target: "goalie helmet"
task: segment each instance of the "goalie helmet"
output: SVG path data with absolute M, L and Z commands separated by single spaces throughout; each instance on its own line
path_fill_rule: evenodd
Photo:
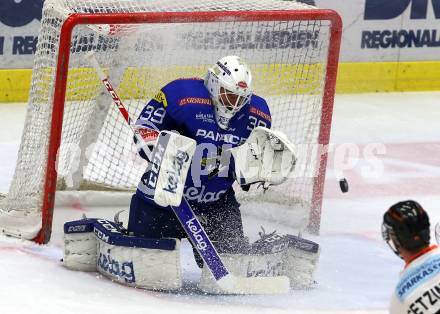
M 430 228 L 429 217 L 420 204 L 411 200 L 400 202 L 390 207 L 384 215 L 382 227 L 382 236 L 383 238 L 391 248 L 396 255 L 402 257 L 399 250 L 403 248 L 410 251 L 417 250 L 430 244 Z
M 252 94 L 251 84 L 252 80 L 251 72 L 247 65 L 237 56 L 226 56 L 217 61 L 213 67 L 209 68 L 204 82 L 212 98 L 215 108 L 215 115 L 217 123 L 222 129 L 227 129 L 231 118 L 244 106 L 249 102 Z

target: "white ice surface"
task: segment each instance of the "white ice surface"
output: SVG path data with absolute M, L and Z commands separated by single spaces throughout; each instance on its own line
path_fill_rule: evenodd
M 433 223 L 440 221 L 440 196 L 439 192 L 440 180 L 439 156 L 440 152 L 440 116 L 439 93 L 392 93 L 388 94 L 337 95 L 331 134 L 333 149 L 329 157 L 323 207 L 321 235 L 314 239 L 320 243 L 322 251 L 317 277 L 318 285 L 310 291 L 295 291 L 285 296 L 206 296 L 197 291 L 196 286 L 199 272 L 192 258 L 188 244 L 183 245 L 184 288 L 179 294 L 147 291 L 125 287 L 114 283 L 94 273 L 83 273 L 66 270 L 59 261 L 62 256 L 62 225 L 66 220 L 79 218 L 84 209 L 77 205 L 55 210 L 53 238 L 48 245 L 39 246 L 29 242 L 0 236 L 0 313 L 262 313 L 386 313 L 389 297 L 404 263 L 392 254 L 380 238 L 380 227 L 383 211 L 395 201 L 412 198 L 418 200 L 429 212 Z M 24 105 L 6 105 L 0 105 L 0 192 L 6 193 L 12 177 L 25 113 Z M 386 153 L 375 155 L 380 165 L 374 164 L 365 150 L 372 143 L 382 143 Z M 87 209 L 87 215 L 112 218 L 114 211 L 103 208 Z M 340 193 L 336 176 L 347 177 L 351 190 L 345 194 Z M 346 143 L 356 143 L 357 150 L 350 150 Z

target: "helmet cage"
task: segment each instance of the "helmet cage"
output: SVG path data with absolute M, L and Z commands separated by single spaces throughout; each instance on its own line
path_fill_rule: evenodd
M 435 235 L 436 241 L 439 245 L 440 241 L 440 223 L 437 223 L 435 226 Z
M 251 94 L 247 94 L 241 95 L 239 94 L 244 94 L 236 91 L 232 91 L 222 86 L 220 86 L 217 99 L 218 99 L 218 105 L 222 106 L 225 112 L 229 112 L 233 116 L 244 106 L 249 102 Z
M 393 229 L 390 225 L 385 222 L 383 222 L 382 227 L 382 237 L 383 239 L 388 245 L 395 254 L 401 258 L 403 258 L 402 257 L 399 251 L 400 247 L 401 247 L 399 242 Z

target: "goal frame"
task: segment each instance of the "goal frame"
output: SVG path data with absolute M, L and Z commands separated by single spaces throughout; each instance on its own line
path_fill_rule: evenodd
M 86 14 L 74 13 L 67 17 L 61 28 L 59 43 L 51 122 L 46 169 L 44 180 L 43 198 L 41 211 L 42 219 L 42 227 L 38 234 L 33 240 L 40 244 L 48 243 L 51 237 L 57 179 L 57 155 L 61 142 L 64 107 L 66 92 L 66 85 L 69 69 L 70 47 L 73 30 L 75 26 L 85 24 L 126 24 L 149 23 L 174 23 L 213 22 L 230 19 L 236 22 L 267 21 L 310 20 L 326 20 L 331 22 L 329 45 L 321 113 L 321 122 L 318 141 L 324 148 L 319 159 L 318 173 L 314 178 L 310 217 L 308 231 L 317 234 L 319 230 L 325 175 L 325 170 L 327 163 L 327 153 L 325 148 L 329 141 L 339 55 L 342 29 L 342 20 L 335 10 L 319 9 L 316 10 L 250 11 L 216 11 L 194 12 L 146 12 L 124 13 L 100 13 Z

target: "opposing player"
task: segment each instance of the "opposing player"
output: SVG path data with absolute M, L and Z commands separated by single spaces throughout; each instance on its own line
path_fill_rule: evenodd
M 401 275 L 392 297 L 390 308 L 390 313 L 394 314 L 409 313 L 439 313 L 440 309 L 440 252 L 436 245 L 430 245 L 430 225 L 428 215 L 419 203 L 411 200 L 396 203 L 388 209 L 384 215 L 382 229 L 382 234 L 384 239 L 392 249 L 394 253 L 405 261 L 405 268 Z
M 271 129 L 271 116 L 266 100 L 252 93 L 252 74 L 247 65 L 237 56 L 227 56 L 219 60 L 208 72 L 204 80 L 196 78 L 175 80 L 166 85 L 144 107 L 134 127 L 140 131 L 147 130 L 143 137 L 154 149 L 151 156 L 147 156 L 143 148 L 139 152 L 145 159 L 150 160 L 146 171 L 139 182 L 137 192 L 132 196 L 127 230 L 122 230 L 119 225 L 105 220 L 77 221 L 65 225 L 66 243 L 64 262 L 68 268 L 82 270 L 92 262 L 87 241 L 94 236 L 89 234 L 93 229 L 98 242 L 98 258 L 96 269 L 105 275 L 122 283 L 153 289 L 175 289 L 181 286 L 179 239 L 188 237 L 166 200 L 157 196 L 165 190 L 176 200 L 186 199 L 230 271 L 240 276 L 288 276 L 292 287 L 299 288 L 308 287 L 312 284 L 319 254 L 319 246 L 315 243 L 290 235 L 266 234 L 257 243 L 250 244 L 244 234 L 239 204 L 232 185 L 236 182 L 246 191 L 252 183 L 261 183 L 267 186 L 284 183 L 294 168 L 296 160 L 293 146 L 283 133 Z M 175 131 L 185 138 L 189 138 L 197 144 L 190 161 L 183 146 L 179 148 L 177 143 L 161 142 L 163 138 L 159 131 Z M 201 281 L 201 288 L 206 292 L 221 293 L 205 267 Z M 194 249 L 197 264 L 202 267 L 203 261 Z M 189 172 L 182 171 L 182 166 L 190 163 Z M 82 241 L 81 246 L 74 241 Z

